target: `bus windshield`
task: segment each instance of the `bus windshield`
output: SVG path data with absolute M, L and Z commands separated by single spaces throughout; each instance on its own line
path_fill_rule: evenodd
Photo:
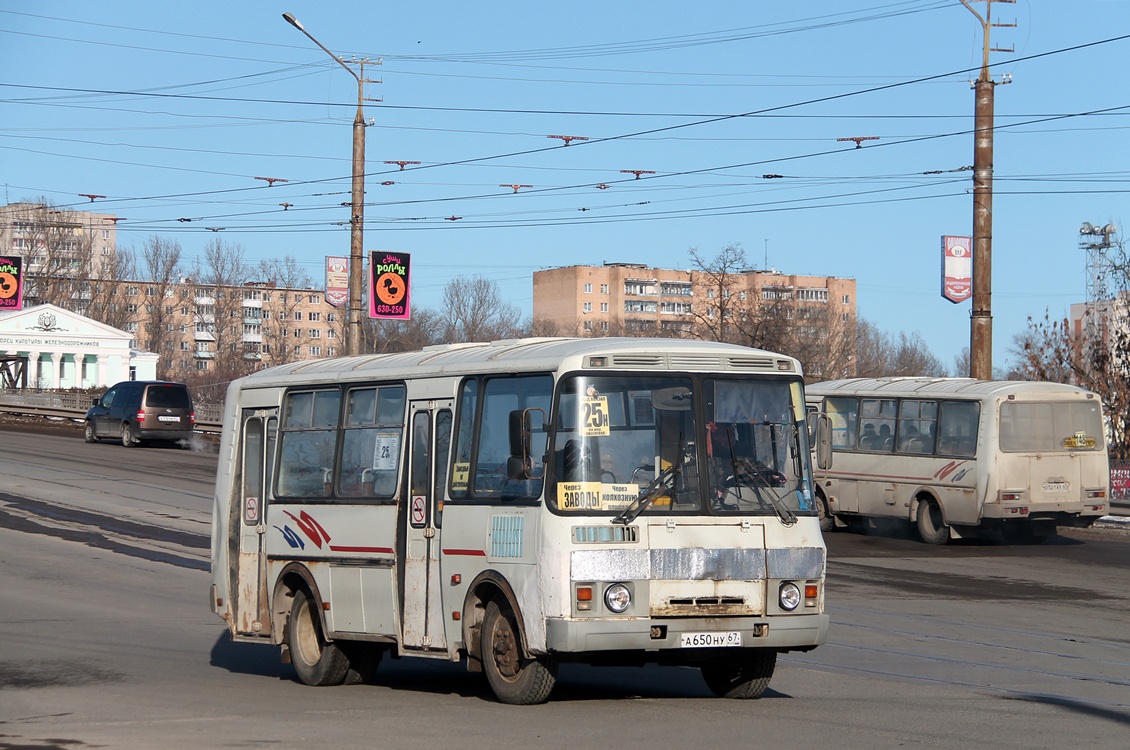
M 564 378 L 559 391 L 552 463 L 557 481 L 554 507 L 565 512 L 622 512 L 646 492 L 646 503 L 629 514 L 703 513 L 776 515 L 792 521 L 795 512 L 808 512 L 813 508 L 808 480 L 808 455 L 800 381 L 752 379 L 696 379 L 686 376 L 585 375 Z
M 1064 452 L 1078 450 L 1102 450 L 1104 436 L 1100 404 L 1096 402 L 1005 402 L 1000 405 L 1000 447 L 1003 452 Z

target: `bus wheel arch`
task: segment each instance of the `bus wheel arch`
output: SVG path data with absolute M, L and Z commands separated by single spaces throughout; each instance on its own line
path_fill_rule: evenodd
M 947 543 L 950 538 L 950 528 L 945 519 L 942 505 L 933 495 L 921 491 L 915 498 L 913 506 L 913 519 L 921 540 L 929 544 L 941 545 Z
M 468 670 L 474 672 L 482 672 L 481 652 L 481 640 L 482 626 L 488 602 L 493 599 L 500 599 L 505 601 L 515 615 L 521 638 L 522 654 L 528 655 L 525 637 L 525 625 L 523 616 L 512 587 L 503 575 L 493 570 L 487 570 L 479 574 L 471 583 L 464 601 L 462 617 L 463 629 L 463 640 L 468 658 Z
M 815 493 L 819 522 L 820 530 L 826 533 L 835 530 L 838 521 L 832 512 L 826 495 L 821 487 L 817 486 Z
M 541 703 L 547 700 L 556 682 L 556 661 L 550 657 L 532 655 L 529 651 L 525 623 L 512 588 L 502 576 L 493 571 L 486 571 L 474 580 L 464 606 L 464 637 L 470 670 L 483 672 L 492 691 L 501 702 L 520 705 Z
M 318 586 L 309 570 L 303 565 L 292 562 L 282 569 L 276 581 L 271 598 L 272 643 L 286 645 L 286 629 L 296 593 L 303 588 L 315 602 L 321 602 L 322 598 Z M 320 624 L 325 629 L 324 615 L 319 614 L 323 618 Z

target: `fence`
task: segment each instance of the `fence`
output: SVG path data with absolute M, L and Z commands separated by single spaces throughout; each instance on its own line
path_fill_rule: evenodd
M 33 416 L 64 418 L 81 420 L 90 406 L 93 395 L 79 392 L 52 392 L 48 391 L 26 392 L 0 391 L 0 412 Z M 222 406 L 199 405 L 195 406 L 196 422 L 196 430 L 202 432 L 219 433 L 221 429 Z

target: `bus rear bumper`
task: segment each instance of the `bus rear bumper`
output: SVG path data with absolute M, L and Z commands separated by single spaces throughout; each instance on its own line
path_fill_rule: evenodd
M 681 648 L 681 635 L 685 633 L 741 633 L 741 647 L 782 650 L 810 650 L 826 641 L 830 617 L 826 614 L 806 614 L 794 616 L 672 619 L 658 618 L 573 620 L 549 619 L 546 623 L 547 650 L 561 654 L 634 651 L 665 652 L 665 658 L 644 659 L 647 661 L 667 661 L 681 650 L 691 654 L 717 650 L 709 648 Z

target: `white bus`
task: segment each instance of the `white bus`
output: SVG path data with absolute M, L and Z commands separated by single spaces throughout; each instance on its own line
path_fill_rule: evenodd
M 921 378 L 882 378 L 829 381 L 808 385 L 809 407 L 824 412 L 831 421 L 833 460 L 831 469 L 817 471 L 817 499 L 824 529 L 867 517 L 901 518 L 915 524 L 923 541 L 940 544 L 985 530 L 1000 531 L 1011 541 L 1041 541 L 1061 526 L 1088 527 L 1108 509 L 1109 476 L 1102 407 L 1098 395 L 1069 385 L 1035 382 Z
M 730 345 L 671 339 L 536 339 L 431 347 L 423 351 L 300 362 L 268 369 L 233 382 L 227 393 L 215 497 L 212 546 L 212 606 L 236 640 L 279 645 L 301 681 L 315 686 L 362 681 L 370 678 L 383 653 L 466 662 L 503 702 L 523 704 L 547 700 L 560 662 L 699 666 L 708 687 L 719 696 L 756 699 L 768 685 L 779 652 L 810 650 L 825 641 L 824 583 L 826 556 L 813 494 L 800 366 L 791 357 Z

